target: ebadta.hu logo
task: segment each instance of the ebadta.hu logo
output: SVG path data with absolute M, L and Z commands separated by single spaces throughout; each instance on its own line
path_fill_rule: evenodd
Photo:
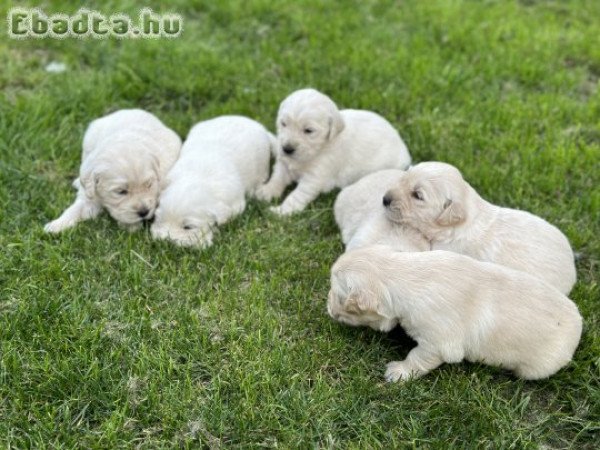
M 81 9 L 75 14 L 70 16 L 62 13 L 47 15 L 39 8 L 22 8 L 16 7 L 9 10 L 7 17 L 9 37 L 15 39 L 38 38 L 52 38 L 61 39 L 69 37 L 102 39 L 111 37 L 123 39 L 148 38 L 176 38 L 183 32 L 183 18 L 178 14 L 156 14 L 149 8 L 141 9 L 136 23 L 126 14 L 118 13 L 107 16 L 96 11 Z

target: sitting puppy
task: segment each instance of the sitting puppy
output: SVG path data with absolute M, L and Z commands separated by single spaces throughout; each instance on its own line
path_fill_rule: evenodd
M 168 239 L 179 245 L 205 247 L 212 244 L 213 226 L 222 224 L 245 209 L 245 194 L 252 194 L 268 177 L 269 160 L 272 149 L 277 145 L 275 138 L 260 124 L 246 117 L 234 116 L 222 116 L 214 119 L 201 122 L 193 127 L 184 143 L 180 158 L 168 174 L 165 188 L 161 195 L 154 223 L 151 228 L 152 236 L 157 239 Z
M 573 253 L 567 239 L 557 228 L 540 218 L 527 212 L 495 206 L 485 201 L 462 177 L 456 168 L 448 164 L 436 162 L 425 162 L 410 168 L 394 188 L 388 191 L 383 198 L 390 220 L 415 228 L 431 241 L 432 249 L 448 250 L 464 254 L 479 260 L 497 263 L 535 275 L 565 293 L 569 293 L 576 280 L 576 272 Z
M 84 135 L 82 160 L 79 177 L 72 184 L 78 191 L 76 200 L 59 218 L 45 225 L 45 232 L 57 233 L 74 226 L 81 221 L 96 217 L 105 208 L 118 223 L 131 231 L 141 228 L 142 221 L 153 217 L 159 195 L 161 181 L 178 158 L 181 147 L 181 140 L 175 132 L 165 126 L 157 117 L 143 110 L 134 109 L 118 111 L 93 121 L 88 127 Z
M 517 376 L 527 379 L 536 379 L 549 377 L 569 363 L 579 342 L 582 329 L 582 319 L 575 304 L 552 286 L 526 273 L 495 264 L 482 262 L 453 252 L 439 251 L 408 253 L 396 252 L 384 246 L 372 246 L 346 253 L 339 258 L 332 268 L 331 285 L 327 306 L 331 318 L 353 326 L 365 325 L 380 331 L 390 331 L 398 322 L 418 345 L 409 352 L 405 360 L 388 364 L 385 376 L 388 382 L 420 377 L 444 363 L 457 363 L 464 359 L 502 367 L 514 371 Z
M 410 156 L 404 143 L 395 129 L 382 117 L 372 112 L 360 110 L 339 110 L 330 98 L 313 89 L 303 89 L 294 92 L 281 103 L 277 119 L 278 140 L 281 144 L 270 180 L 257 191 L 257 198 L 268 201 L 281 196 L 286 186 L 295 181 L 298 185 L 280 206 L 271 208 L 278 215 L 287 215 L 301 211 L 321 193 L 329 192 L 336 187 L 345 187 L 371 172 L 391 168 L 405 169 L 410 163 Z
M 365 246 L 376 244 L 388 245 L 399 251 L 426 251 L 430 249 L 429 241 L 414 229 L 391 222 L 386 215 L 381 200 L 384 194 L 392 187 L 396 185 L 405 172 L 398 169 L 389 169 L 380 171 L 367 175 L 355 183 L 343 189 L 339 194 L 335 202 L 334 209 L 335 220 L 339 227 L 342 235 L 342 240 L 346 247 L 346 251 Z

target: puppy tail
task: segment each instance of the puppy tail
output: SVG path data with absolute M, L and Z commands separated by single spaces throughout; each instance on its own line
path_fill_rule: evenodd
M 278 141 L 274 135 L 268 131 L 268 135 L 270 143 L 270 149 L 271 155 L 276 158 L 279 152 L 280 145 Z

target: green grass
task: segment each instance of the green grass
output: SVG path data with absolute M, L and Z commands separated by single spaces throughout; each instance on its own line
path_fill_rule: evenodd
M 597 448 L 600 434 L 600 239 L 600 1 L 353 1 L 349 2 L 179 1 L 156 10 L 185 16 L 185 33 L 175 41 L 10 40 L 0 28 L 0 423 L 0 446 L 19 448 L 169 448 L 174 447 L 387 448 L 415 447 L 558 448 Z M 325 312 L 330 267 L 343 248 L 331 213 L 335 193 L 323 196 L 291 221 L 271 216 L 266 205 L 251 201 L 245 214 L 223 227 L 211 249 L 200 252 L 151 241 L 147 230 L 129 235 L 105 215 L 56 237 L 43 234 L 42 225 L 55 217 L 75 198 L 70 183 L 78 171 L 82 133 L 92 119 L 119 108 L 142 107 L 155 113 L 183 136 L 196 121 L 226 113 L 247 114 L 272 128 L 279 101 L 293 90 L 311 85 L 331 95 L 341 107 L 374 109 L 399 128 L 416 161 L 435 159 L 456 164 L 479 192 L 493 203 L 530 210 L 562 228 L 578 254 L 578 282 L 571 295 L 585 318 L 584 334 L 572 364 L 547 381 L 525 382 L 500 369 L 474 364 L 445 365 L 422 379 L 402 385 L 383 383 L 384 363 L 404 357 L 412 344 L 399 331 L 387 335 L 334 323 Z M 104 14 L 122 11 L 136 17 L 137 2 L 90 2 Z M 43 2 L 45 13 L 76 13 L 78 2 Z M 44 72 L 46 63 L 64 61 L 70 70 L 59 75 Z

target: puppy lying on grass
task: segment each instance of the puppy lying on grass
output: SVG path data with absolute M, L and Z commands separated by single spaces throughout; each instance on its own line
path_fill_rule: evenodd
M 477 361 L 514 371 L 517 376 L 527 379 L 536 379 L 549 377 L 569 363 L 579 342 L 582 328 L 582 319 L 575 304 L 553 287 L 526 273 L 495 264 L 482 262 L 453 252 L 439 251 L 410 253 L 396 252 L 385 246 L 372 246 L 344 253 L 332 267 L 331 286 L 327 306 L 330 317 L 352 326 L 365 325 L 380 331 L 389 331 L 398 323 L 419 344 L 410 351 L 405 360 L 388 363 L 385 375 L 388 382 L 420 377 L 444 363 L 456 363 L 462 360 Z
M 539 217 L 524 211 L 499 207 L 485 201 L 462 177 L 461 173 L 453 166 L 438 162 L 424 162 L 410 168 L 394 187 L 382 197 L 390 220 L 416 229 L 431 241 L 432 249 L 448 250 L 464 254 L 479 260 L 497 263 L 532 274 L 551 284 L 565 294 L 569 293 L 576 280 L 576 272 L 573 253 L 568 240 L 557 228 Z
M 334 215 L 342 235 L 342 239 L 347 251 L 357 248 L 375 244 L 386 244 L 399 251 L 426 251 L 430 249 L 429 241 L 417 231 L 407 226 L 398 225 L 388 219 L 381 199 L 387 191 L 398 183 L 400 178 L 405 175 L 404 171 L 397 169 L 389 169 L 380 171 L 367 175 L 355 183 L 343 189 L 337 197 L 334 206 Z
M 277 145 L 275 138 L 260 124 L 248 118 L 239 116 L 223 116 L 198 123 L 191 130 L 183 146 L 180 158 L 167 176 L 164 190 L 161 195 L 154 223 L 151 228 L 152 236 L 157 239 L 168 239 L 181 246 L 207 247 L 212 244 L 213 227 L 224 223 L 244 210 L 246 203 L 245 196 L 254 194 L 255 190 L 268 178 L 269 160 L 271 153 Z
M 326 193 L 337 187 L 344 187 L 375 171 L 392 168 L 405 169 L 410 163 L 410 156 L 404 143 L 397 132 L 387 120 L 373 112 L 360 110 L 339 110 L 334 102 L 327 96 L 313 89 L 304 89 L 293 92 L 281 103 L 276 123 L 280 146 L 270 180 L 256 192 L 258 198 L 267 201 L 281 196 L 286 187 L 293 182 L 298 182 L 297 186 L 281 205 L 270 209 L 281 216 L 301 211 L 321 193 Z
M 162 179 L 177 160 L 181 147 L 181 140 L 175 132 L 165 126 L 157 117 L 143 110 L 134 109 L 118 111 L 93 121 L 84 134 L 82 160 L 79 177 L 72 184 L 78 190 L 75 202 L 57 219 L 45 225 L 45 232 L 57 233 L 74 226 L 79 222 L 96 217 L 104 207 L 120 225 L 131 231 L 141 228 L 142 221 L 152 217 L 157 204 Z

